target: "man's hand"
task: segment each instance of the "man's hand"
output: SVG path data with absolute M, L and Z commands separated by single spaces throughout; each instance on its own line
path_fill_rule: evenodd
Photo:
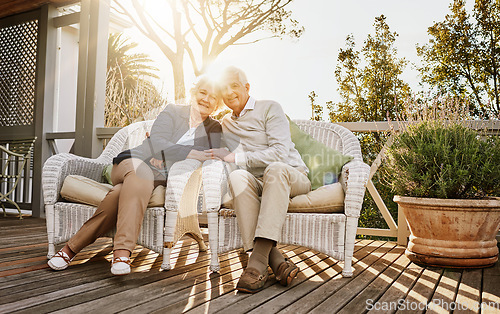
M 223 158 L 223 161 L 230 163 L 235 163 L 235 153 L 231 153 L 227 155 Z
M 205 150 L 205 152 L 209 153 L 213 156 L 211 157 L 222 160 L 226 162 L 233 163 L 235 162 L 235 154 L 231 152 L 224 148 L 217 148 L 219 149 L 215 149 Z
M 163 169 L 165 166 L 162 160 L 157 159 L 153 158 L 151 158 L 150 163 L 150 164 L 159 169 Z
M 212 157 L 215 158 L 222 160 L 224 160 L 226 156 L 230 155 L 232 153 L 227 150 L 228 149 L 222 148 L 216 148 L 218 149 L 213 149 L 205 150 L 205 152 L 211 154 Z
M 191 150 L 189 154 L 188 154 L 186 158 L 189 159 L 195 159 L 203 162 L 204 161 L 212 159 L 214 159 L 211 153 L 206 151 Z

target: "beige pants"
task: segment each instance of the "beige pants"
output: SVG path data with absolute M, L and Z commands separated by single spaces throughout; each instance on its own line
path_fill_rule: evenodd
M 114 250 L 123 249 L 128 250 L 132 252 L 136 245 L 136 243 L 143 220 L 144 213 L 154 188 L 162 183 L 162 181 L 155 181 L 155 176 L 150 168 L 143 162 L 140 159 L 132 158 L 124 160 L 118 165 L 113 166 L 111 174 L 111 179 L 114 186 L 102 201 L 94 214 L 68 242 L 69 248 L 76 253 L 80 251 L 86 246 L 92 243 L 98 238 L 105 234 L 116 226 L 116 234 L 114 238 Z
M 249 250 L 253 248 L 253 242 L 256 237 L 279 241 L 291 197 L 301 194 L 305 194 L 311 190 L 311 183 L 305 174 L 286 164 L 280 162 L 276 162 L 269 165 L 265 170 L 263 177 L 257 178 L 247 171 L 241 169 L 231 172 L 229 179 L 233 196 L 233 204 L 236 214 L 245 250 Z

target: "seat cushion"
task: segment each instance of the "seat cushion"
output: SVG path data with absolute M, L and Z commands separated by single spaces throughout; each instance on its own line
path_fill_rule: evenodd
M 288 211 L 290 213 L 340 213 L 344 212 L 344 190 L 339 182 L 332 184 L 323 186 L 306 194 L 297 195 L 290 200 Z M 230 194 L 223 195 L 222 208 L 233 209 L 233 202 Z
M 85 204 L 97 207 L 111 189 L 112 185 L 97 182 L 97 181 L 78 175 L 70 175 L 65 178 L 60 194 L 62 198 L 68 201 Z M 147 207 L 163 207 L 165 198 L 165 187 L 161 185 L 156 187 L 152 194 Z
M 344 211 L 344 192 L 340 183 L 335 183 L 320 187 L 306 194 L 298 195 L 292 198 L 290 202 L 288 212 L 291 213 L 340 213 Z

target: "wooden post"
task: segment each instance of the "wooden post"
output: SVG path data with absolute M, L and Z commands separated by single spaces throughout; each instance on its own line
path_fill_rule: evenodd
M 76 155 L 96 158 L 102 151 L 102 144 L 96 135 L 96 127 L 100 127 L 104 126 L 104 114 L 107 59 L 107 46 L 109 23 L 109 0 L 81 0 L 80 25 L 79 46 L 76 121 L 75 140 L 74 151 Z
M 410 233 L 406 220 L 404 213 L 398 205 L 398 232 L 397 241 L 398 245 L 407 246 L 408 240 Z
M 51 22 L 51 19 L 57 15 L 57 9 L 52 5 L 48 4 L 43 6 L 40 10 L 39 27 L 39 39 L 37 69 L 35 116 L 35 135 L 37 138 L 35 144 L 33 164 L 33 179 L 32 216 L 37 217 L 45 217 L 41 185 L 41 174 L 43 165 L 46 159 L 50 157 L 51 153 L 49 144 L 46 140 L 46 132 L 53 132 L 53 123 L 55 92 L 56 55 L 57 45 L 57 30 Z

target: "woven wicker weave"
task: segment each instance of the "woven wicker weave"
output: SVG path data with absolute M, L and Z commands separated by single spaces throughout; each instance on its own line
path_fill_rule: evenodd
M 103 182 L 102 173 L 104 167 L 112 163 L 112 159 L 122 151 L 140 144 L 152 127 L 153 120 L 131 124 L 117 132 L 110 141 L 101 155 L 96 160 L 65 153 L 54 155 L 45 162 L 42 173 L 42 182 L 48 237 L 48 259 L 55 254 L 55 245 L 68 241 L 93 214 L 97 208 L 87 205 L 64 202 L 60 199 L 60 192 L 64 179 L 69 175 L 81 175 L 99 182 Z M 165 209 L 161 207 L 154 207 L 146 210 L 137 243 L 157 252 L 163 255 L 163 239 L 165 215 Z
M 344 260 L 343 277 L 352 277 L 352 259 L 359 215 L 361 210 L 370 167 L 363 162 L 359 141 L 348 129 L 332 123 L 304 120 L 293 121 L 304 131 L 308 132 L 312 137 L 326 145 L 339 151 L 346 155 L 354 156 L 353 160 L 343 166 L 340 180 L 345 192 L 344 213 L 321 214 L 299 213 L 288 213 L 281 235 L 280 243 L 305 246 L 326 254 L 336 259 Z M 243 247 L 237 224 L 237 220 L 232 209 L 223 209 L 219 218 L 219 253 L 223 253 L 234 249 Z
M 319 141 L 343 153 L 355 157 L 352 161 L 343 166 L 340 180 L 345 192 L 344 213 L 326 214 L 288 213 L 279 243 L 300 245 L 311 248 L 340 260 L 344 260 L 343 276 L 352 276 L 351 264 L 358 221 L 369 173 L 369 166 L 363 162 L 358 139 L 346 128 L 330 123 L 305 120 L 295 120 L 298 126 Z M 58 154 L 48 159 L 43 167 L 42 182 L 46 214 L 49 246 L 48 257 L 55 255 L 55 245 L 67 241 L 95 211 L 95 207 L 64 202 L 59 199 L 60 190 L 65 177 L 71 174 L 82 175 L 102 183 L 102 171 L 105 165 L 110 164 L 113 157 L 125 149 L 139 145 L 145 137 L 146 132 L 150 131 L 153 121 L 145 121 L 132 124 L 122 129 L 114 135 L 101 155 L 96 159 L 85 158 L 69 154 Z M 221 163 L 203 169 L 203 174 L 212 181 L 204 191 L 209 231 L 209 240 L 212 253 L 211 269 L 216 272 L 219 268 L 217 254 L 243 247 L 233 210 L 229 209 L 218 211 L 213 207 L 220 192 L 212 187 L 224 185 L 225 176 L 221 176 Z M 160 208 L 147 208 L 138 243 L 161 254 L 165 254 L 164 239 L 171 239 L 173 227 L 166 228 L 165 221 L 174 221 L 177 213 Z M 164 261 L 165 268 L 170 269 L 169 261 Z

